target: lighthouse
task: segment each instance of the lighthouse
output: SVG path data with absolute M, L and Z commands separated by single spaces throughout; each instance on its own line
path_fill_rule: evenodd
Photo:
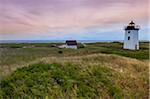
M 139 36 L 138 32 L 139 30 L 139 26 L 135 26 L 135 24 L 132 20 L 128 25 L 128 26 L 125 27 L 125 35 L 123 48 L 126 49 L 134 50 L 138 50 L 139 48 L 139 37 L 137 36 Z

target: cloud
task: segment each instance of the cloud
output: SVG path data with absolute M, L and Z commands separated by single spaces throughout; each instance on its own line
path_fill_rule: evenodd
M 117 29 L 121 28 L 132 19 L 139 23 L 143 23 L 144 21 L 145 25 L 147 25 L 148 15 L 148 0 L 143 0 L 141 3 L 141 0 L 41 0 L 8 0 L 0 0 L 0 14 L 1 12 L 0 21 L 0 35 L 16 35 L 17 37 L 17 34 L 21 35 L 28 34 L 28 36 L 33 36 L 31 35 L 39 36 L 39 34 L 43 33 L 44 35 L 57 36 L 57 32 L 60 33 L 60 32 L 64 35 L 68 35 L 71 33 L 82 33 L 89 30 L 93 29 L 100 31 L 104 31 L 106 32 L 115 28 Z

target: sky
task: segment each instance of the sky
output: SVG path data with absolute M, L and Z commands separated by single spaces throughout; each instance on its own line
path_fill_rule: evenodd
M 139 36 L 140 40 L 149 40 L 148 35 L 149 30 L 150 26 L 148 23 L 148 0 L 0 0 L 0 40 L 63 40 L 67 39 L 88 40 L 124 40 L 124 27 L 128 25 L 128 23 L 132 20 L 141 27 L 139 32 Z

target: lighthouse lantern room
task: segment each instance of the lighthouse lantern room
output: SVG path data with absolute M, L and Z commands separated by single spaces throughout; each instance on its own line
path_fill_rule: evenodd
M 125 36 L 123 48 L 126 49 L 134 50 L 138 50 L 139 48 L 139 37 L 138 36 L 139 26 L 135 26 L 135 23 L 132 21 L 131 21 L 128 26 L 125 27 Z

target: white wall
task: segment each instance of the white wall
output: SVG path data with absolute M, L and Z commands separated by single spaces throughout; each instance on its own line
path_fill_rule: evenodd
M 138 30 L 126 30 L 125 32 L 125 36 L 123 48 L 125 49 L 129 49 L 133 50 L 137 49 L 138 51 L 139 47 L 139 41 L 138 34 Z M 128 40 L 128 37 L 130 37 L 130 40 Z M 131 31 L 130 32 L 130 33 L 127 32 Z
M 66 45 L 59 45 L 61 46 L 57 46 L 60 48 L 66 48 Z
M 70 46 L 66 45 L 66 49 L 67 48 L 77 49 L 77 46 L 76 45 L 72 45 Z

